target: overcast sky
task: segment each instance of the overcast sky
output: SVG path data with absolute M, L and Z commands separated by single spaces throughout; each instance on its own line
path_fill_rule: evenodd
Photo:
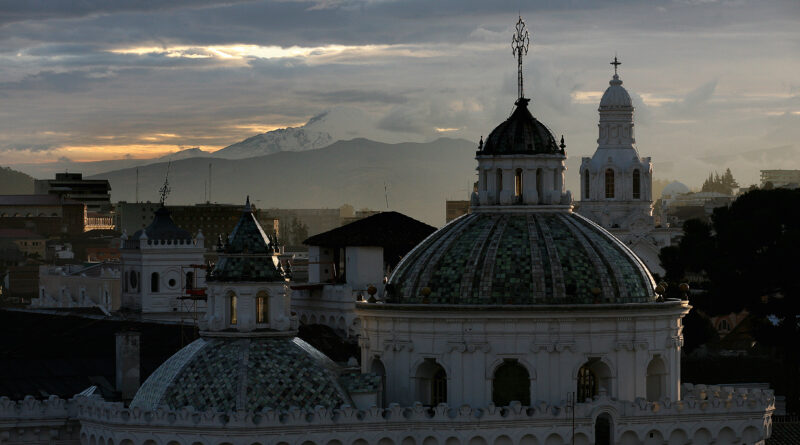
M 696 187 L 708 171 L 730 167 L 741 183 L 757 183 L 760 168 L 800 168 L 800 1 L 751 0 L 610 1 L 580 0 L 495 1 L 477 0 L 429 1 L 356 0 L 262 1 L 172 1 L 94 0 L 58 2 L 43 0 L 0 1 L 0 165 L 29 162 L 150 157 L 193 146 L 212 151 L 266 130 L 300 125 L 325 110 L 361 109 L 372 118 L 352 121 L 352 135 L 365 133 L 364 125 L 376 126 L 387 142 L 432 140 L 443 135 L 477 140 L 509 115 L 516 95 L 516 68 L 509 41 L 519 11 L 532 33 L 531 50 L 524 63 L 526 95 L 532 98 L 532 112 L 559 136 L 564 133 L 569 157 L 590 156 L 596 146 L 597 103 L 613 72 L 609 63 L 616 52 L 621 60 L 620 75 L 635 101 L 637 141 L 640 154 L 653 157 L 656 178 L 678 179 Z

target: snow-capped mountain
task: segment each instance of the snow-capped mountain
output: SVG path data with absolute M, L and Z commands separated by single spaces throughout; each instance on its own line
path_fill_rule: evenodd
M 330 145 L 335 141 L 330 134 L 311 130 L 301 127 L 289 127 L 272 131 L 251 137 L 214 152 L 213 156 L 229 159 L 241 159 L 271 154 L 283 151 L 302 151 L 320 148 Z

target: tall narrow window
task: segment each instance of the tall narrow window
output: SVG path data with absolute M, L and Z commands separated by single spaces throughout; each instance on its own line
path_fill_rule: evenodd
M 594 372 L 584 365 L 579 370 L 578 376 L 577 393 L 577 402 L 582 403 L 589 399 L 593 398 L 597 393 L 597 380 Z
M 537 203 L 541 205 L 544 201 L 543 192 L 543 172 L 541 168 L 536 170 L 536 188 L 538 197 L 537 198 Z
M 500 193 L 502 190 L 502 171 L 501 169 L 497 169 L 496 174 L 496 178 L 495 199 L 495 204 L 500 204 Z
M 517 204 L 522 203 L 523 198 L 522 193 L 522 169 L 517 169 L 515 172 L 515 199 Z
M 432 385 L 431 404 L 435 406 L 441 403 L 447 403 L 447 378 L 445 370 L 440 366 L 433 376 Z
M 194 287 L 194 273 L 191 271 L 187 272 L 186 271 L 185 278 L 186 281 L 185 286 L 187 290 L 192 290 Z
M 591 199 L 590 196 L 590 173 L 588 169 L 584 171 L 584 200 L 588 200 Z
M 159 275 L 156 271 L 151 274 L 151 292 L 155 293 L 159 292 Z
M 229 325 L 236 325 L 238 321 L 237 306 L 237 296 L 231 292 L 229 295 Z
M 607 169 L 605 173 L 605 195 L 606 199 L 613 199 L 615 196 L 614 172 L 612 169 Z
M 637 200 L 641 198 L 641 186 L 640 171 L 637 169 L 633 171 L 632 187 L 633 193 L 633 199 L 637 199 Z
M 259 292 L 256 298 L 256 322 L 260 324 L 268 322 L 268 297 L 266 292 L 261 291 L 263 292 Z
M 488 191 L 488 188 L 489 174 L 488 170 L 484 170 L 482 180 L 483 178 L 483 184 L 482 190 L 484 191 Z

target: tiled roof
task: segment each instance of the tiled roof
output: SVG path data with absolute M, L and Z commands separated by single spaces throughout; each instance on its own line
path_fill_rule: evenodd
M 381 376 L 374 373 L 368 373 L 362 374 L 358 372 L 350 372 L 342 375 L 340 379 L 341 383 L 349 394 L 374 392 L 378 391 L 381 386 Z
M 406 252 L 412 248 L 437 229 L 436 228 L 397 212 L 382 212 L 332 230 L 308 238 L 302 243 L 312 246 L 342 247 L 347 246 L 371 246 L 389 248 L 405 248 Z
M 529 212 L 525 213 L 474 213 L 455 220 L 428 238 L 404 258 L 390 278 L 387 290 L 391 303 L 418 303 L 426 301 L 421 292 L 426 288 L 430 290 L 427 302 L 434 304 L 558 304 L 646 302 L 654 300 L 654 281 L 641 261 L 611 234 L 579 214 L 562 212 Z
M 318 405 L 333 408 L 352 402 L 338 380 L 338 368 L 331 360 L 299 338 L 283 337 L 264 338 L 201 338 L 190 344 L 170 358 L 149 377 L 136 394 L 131 406 L 146 409 L 165 407 L 175 409 L 191 406 L 198 410 L 232 411 L 242 409 L 252 412 L 268 408 L 279 410 L 286 410 L 292 407 L 311 409 Z
M 228 241 L 220 255 L 214 269 L 208 277 L 208 281 L 285 281 L 286 275 L 276 255 L 276 246 L 263 230 L 252 212 L 248 203 L 239 221 L 228 238 Z

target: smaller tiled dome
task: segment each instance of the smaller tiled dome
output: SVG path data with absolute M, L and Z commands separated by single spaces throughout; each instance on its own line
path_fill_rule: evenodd
M 344 404 L 353 404 L 339 379 L 339 369 L 329 358 L 299 338 L 282 337 L 229 338 L 201 338 L 183 348 L 165 362 L 148 378 L 135 395 L 130 407 L 152 410 L 159 408 L 178 409 L 190 406 L 197 410 L 211 410 L 221 412 L 240 410 L 256 412 L 266 408 L 284 411 L 293 407 L 311 409 L 317 406 L 337 408 Z
M 550 130 L 533 116 L 528 109 L 529 98 L 519 98 L 515 104 L 516 108 L 509 118 L 494 129 L 487 138 L 482 150 L 477 155 L 534 154 L 564 154 L 564 150 L 557 143 Z
M 616 73 L 614 75 L 602 97 L 600 103 L 600 108 L 609 107 L 632 107 L 632 101 L 630 96 L 626 89 L 622 85 L 622 81 Z

